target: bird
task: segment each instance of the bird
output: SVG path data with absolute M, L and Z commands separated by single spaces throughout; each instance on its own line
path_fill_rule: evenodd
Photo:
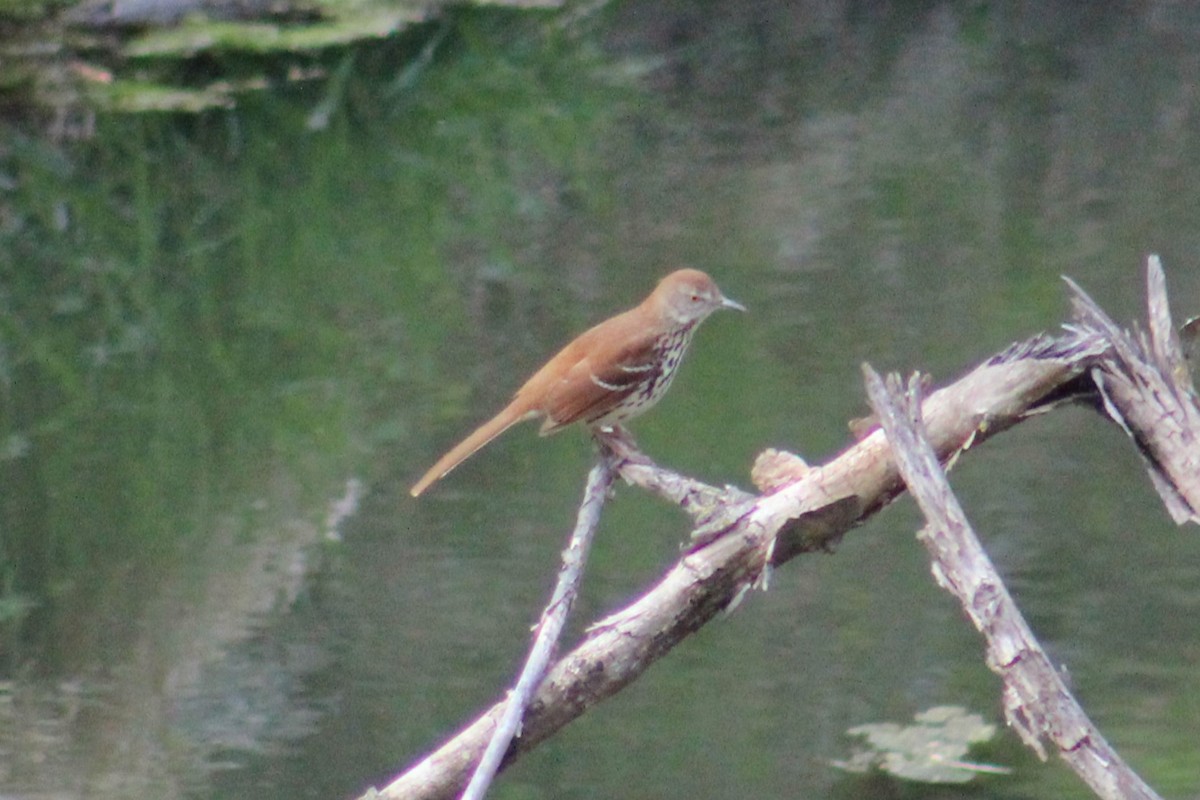
M 515 393 L 508 405 L 441 457 L 411 488 L 410 494 L 415 498 L 484 446 L 518 422 L 542 418 L 539 434 L 545 437 L 579 421 L 594 430 L 611 428 L 648 410 L 660 400 L 669 387 L 697 326 L 718 309 L 746 310 L 743 305 L 724 296 L 712 278 L 700 270 L 684 267 L 665 276 L 641 304 L 595 325 L 570 342 L 538 370 Z

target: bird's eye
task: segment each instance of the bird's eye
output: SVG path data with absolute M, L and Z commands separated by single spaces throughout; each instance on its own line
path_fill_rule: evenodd
M 693 302 L 700 302 L 701 298 L 698 294 L 694 293 L 690 296 L 690 300 Z

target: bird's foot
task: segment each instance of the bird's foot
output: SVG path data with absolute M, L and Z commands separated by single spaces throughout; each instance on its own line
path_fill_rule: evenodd
M 603 454 L 620 462 L 629 464 L 648 465 L 653 463 L 649 457 L 641 451 L 635 440 L 626 428 L 617 424 L 612 426 L 594 429 L 593 434 L 598 446 Z

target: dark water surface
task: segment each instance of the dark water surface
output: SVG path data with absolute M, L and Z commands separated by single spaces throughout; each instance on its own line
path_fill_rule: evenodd
M 461 14 L 427 68 L 403 71 L 411 47 L 390 41 L 361 48 L 337 103 L 316 84 L 249 98 L 236 110 L 191 118 L 102 118 L 97 138 L 62 156 L 15 134 L 4 152 L 4 333 L 0 341 L 2 506 L 0 794 L 16 797 L 343 798 L 385 781 L 500 696 L 515 672 L 552 581 L 591 455 L 580 431 L 540 441 L 531 426 L 507 434 L 418 501 L 408 485 L 574 332 L 639 300 L 668 269 L 685 262 L 705 269 L 751 311 L 706 322 L 667 400 L 633 429 L 657 460 L 707 480 L 749 486 L 749 463 L 767 445 L 824 460 L 849 442 L 845 421 L 865 413 L 860 363 L 951 378 L 1011 342 L 1067 320 L 1062 274 L 1073 276 L 1121 321 L 1140 314 L 1142 255 L 1162 253 L 1179 318 L 1200 307 L 1200 22 L 1185 4 L 1146 4 L 1133 11 L 1078 4 L 623 3 L 563 36 L 550 17 Z M 1006 731 L 980 758 L 1015 770 L 964 789 L 928 789 L 845 775 L 829 765 L 852 750 L 845 729 L 953 703 L 1000 722 L 998 682 L 983 664 L 980 640 L 932 580 L 907 499 L 848 536 L 836 554 L 795 560 L 729 618 L 714 623 L 499 779 L 495 798 L 901 797 L 1090 797 L 1060 762 L 1040 763 Z M 1092 414 L 1077 408 L 1039 417 L 963 456 L 951 480 L 1028 618 L 1109 740 L 1164 797 L 1200 796 L 1200 532 L 1171 525 L 1127 440 Z M 682 514 L 624 487 L 606 511 L 570 636 L 639 593 L 673 561 L 687 528 Z

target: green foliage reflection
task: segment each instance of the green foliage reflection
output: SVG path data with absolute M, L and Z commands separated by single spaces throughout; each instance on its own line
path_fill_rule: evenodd
M 433 403 L 460 404 L 465 388 L 432 376 L 449 336 L 465 324 L 459 290 L 464 268 L 510 275 L 539 231 L 553 231 L 564 214 L 603 214 L 608 204 L 601 146 L 619 92 L 595 80 L 595 62 L 575 44 L 511 15 L 472 13 L 433 33 L 443 41 L 431 58 L 418 41 L 380 43 L 337 58 L 339 78 L 323 87 L 295 86 L 246 99 L 237 109 L 182 117 L 112 116 L 100 119 L 95 140 L 66 151 L 16 133 L 0 164 L 7 186 L 0 198 L 0 249 L 5 255 L 0 336 L 0 439 L 7 482 L 0 561 L 10 654 L 61 635 L 68 619 L 84 610 L 137 618 L 138 592 L 109 608 L 96 597 L 124 581 L 153 580 L 187 567 L 189 554 L 211 535 L 215 515 L 251 508 L 285 484 L 299 515 L 316 519 L 331 491 L 349 474 L 371 471 L 377 446 L 407 438 L 409 399 L 435 390 Z

